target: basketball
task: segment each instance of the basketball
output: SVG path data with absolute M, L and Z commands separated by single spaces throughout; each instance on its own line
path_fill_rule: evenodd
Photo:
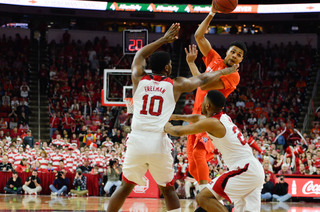
M 238 0 L 213 0 L 213 5 L 217 11 L 218 10 L 219 12 L 226 13 L 230 13 L 236 8 L 238 4 Z

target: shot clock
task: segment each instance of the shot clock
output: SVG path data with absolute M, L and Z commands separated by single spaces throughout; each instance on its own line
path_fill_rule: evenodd
M 134 54 L 140 49 L 146 45 L 148 44 L 148 32 L 146 29 L 142 29 L 140 30 L 124 30 L 123 33 L 123 53 L 126 54 Z

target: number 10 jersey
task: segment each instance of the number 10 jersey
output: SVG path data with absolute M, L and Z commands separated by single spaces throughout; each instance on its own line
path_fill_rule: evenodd
M 173 80 L 169 77 L 157 75 L 145 75 L 140 81 L 133 97 L 133 116 L 132 123 L 131 127 L 133 131 L 138 131 L 159 132 L 159 133 L 163 132 L 165 124 L 167 123 L 174 110 L 176 103 L 174 98 L 173 87 Z

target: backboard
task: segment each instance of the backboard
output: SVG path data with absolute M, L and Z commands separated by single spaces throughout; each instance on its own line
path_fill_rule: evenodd
M 126 105 L 125 101 L 123 100 L 126 98 L 132 98 L 132 89 L 131 74 L 131 70 L 129 69 L 105 69 L 104 72 L 103 90 L 101 91 L 102 105 L 105 106 L 118 106 L 125 107 Z M 145 70 L 148 74 L 152 73 L 151 70 Z

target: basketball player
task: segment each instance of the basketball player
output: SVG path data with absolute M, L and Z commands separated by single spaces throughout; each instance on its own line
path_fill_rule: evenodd
M 168 53 L 164 52 L 153 52 L 164 44 L 173 42 L 178 38 L 178 34 L 180 27 L 180 23 L 174 23 L 169 29 L 164 36 L 140 49 L 135 56 L 132 65 L 133 99 L 133 107 L 132 132 L 128 135 L 126 144 L 127 146 L 123 167 L 123 179 L 122 184 L 111 197 L 107 211 L 112 212 L 118 211 L 136 184 L 145 185 L 144 176 L 148 169 L 164 195 L 167 210 L 173 212 L 181 212 L 179 200 L 173 185 L 174 181 L 173 159 L 171 152 L 173 145 L 171 141 L 163 130 L 165 125 L 174 111 L 175 105 L 182 92 L 189 92 L 208 82 L 215 81 L 219 79 L 221 75 L 233 73 L 237 70 L 237 65 L 229 68 L 212 73 L 206 73 L 189 79 L 181 77 L 174 79 L 168 77 L 171 73 L 171 61 Z M 150 56 L 150 66 L 152 71 L 152 75 L 147 75 L 144 70 L 146 63 L 145 59 Z M 195 54 L 196 50 L 194 47 L 189 54 Z M 192 68 L 197 68 L 193 62 Z
M 217 11 L 212 6 L 212 10 L 209 14 L 199 26 L 195 33 L 195 39 L 201 52 L 203 55 L 203 60 L 207 68 L 205 72 L 212 72 L 241 63 L 247 52 L 247 49 L 244 43 L 240 42 L 232 42 L 226 53 L 226 56 L 223 60 L 220 55 L 213 49 L 209 41 L 204 36 L 212 19 Z M 199 184 L 199 189 L 202 189 L 211 181 L 209 177 L 209 168 L 206 162 L 213 158 L 213 151 L 214 147 L 211 142 L 207 142 L 209 139 L 205 133 L 201 134 L 195 135 L 189 135 L 187 141 L 187 154 L 189 162 L 189 170 L 191 175 L 196 179 Z M 209 83 L 197 89 L 193 110 L 193 114 L 201 114 L 202 104 L 204 98 L 208 90 L 218 90 L 222 92 L 226 98 L 236 87 L 239 83 L 240 79 L 239 72 L 234 73 L 229 75 L 221 76 L 219 80 L 215 82 Z M 193 76 L 197 76 L 201 74 L 196 68 L 191 70 Z
M 235 211 L 260 211 L 261 193 L 264 180 L 264 172 L 261 164 L 253 155 L 252 151 L 237 126 L 232 121 L 228 115 L 221 113 L 226 101 L 223 94 L 219 91 L 215 90 L 211 90 L 207 94 L 204 99 L 202 106 L 202 112 L 205 116 L 196 114 L 188 115 L 172 115 L 173 120 L 181 120 L 194 123 L 193 124 L 184 126 L 173 126 L 169 122 L 165 126 L 165 132 L 174 136 L 178 136 L 194 134 L 206 132 L 210 138 L 213 144 L 219 151 L 222 155 L 222 159 L 230 170 L 211 181 L 196 197 L 196 201 L 201 206 L 195 211 L 203 211 L 204 208 L 207 211 L 229 211 L 218 201 L 224 198 L 230 202 L 234 202 Z

